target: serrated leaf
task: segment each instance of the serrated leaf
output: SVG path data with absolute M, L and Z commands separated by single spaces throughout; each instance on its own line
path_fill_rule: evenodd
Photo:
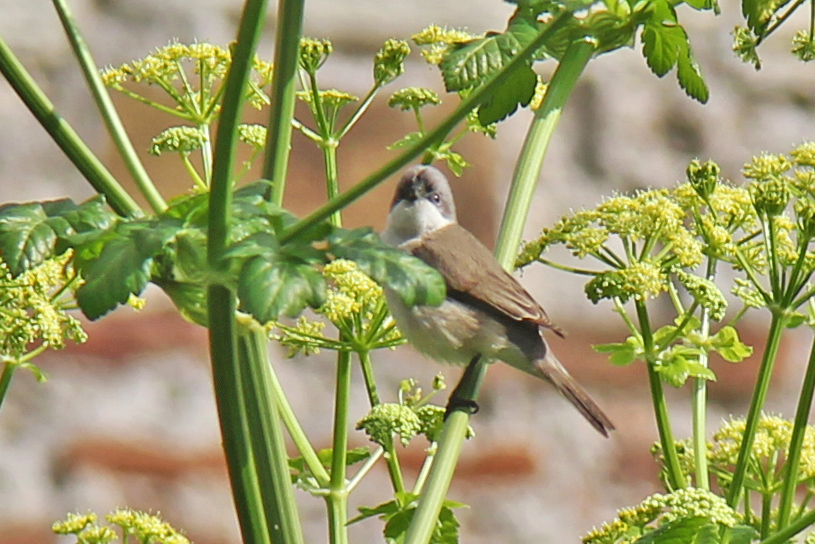
M 21 204 L 7 205 L 0 208 L 0 255 L 14 277 L 36 266 L 55 255 L 57 238 L 95 229 L 106 229 L 113 223 L 115 216 L 104 207 L 104 199 L 97 197 L 78 206 L 69 199 Z
M 516 111 L 519 105 L 527 106 L 534 95 L 537 82 L 537 76 L 530 66 L 520 66 L 505 75 L 505 82 L 478 107 L 478 118 L 480 123 L 485 126 L 502 120 Z
M 661 22 L 654 23 L 649 21 L 645 23 L 642 33 L 643 51 L 648 66 L 657 76 L 662 77 L 675 66 L 680 55 L 681 48 L 688 42 L 684 30 L 678 26 L 669 26 Z
M 328 251 L 336 257 L 355 261 L 363 271 L 380 284 L 385 285 L 397 292 L 407 306 L 422 305 L 437 305 L 444 301 L 446 294 L 446 287 L 442 276 L 434 269 L 420 260 L 400 250 L 384 244 L 370 228 L 349 230 L 337 230 L 328 237 L 329 247 Z
M 681 88 L 685 91 L 687 95 L 703 104 L 707 102 L 709 98 L 709 90 L 706 83 L 703 78 L 698 64 L 691 54 L 689 47 L 687 44 L 685 48 L 679 56 L 677 66 L 677 77 Z
M 97 319 L 117 306 L 126 302 L 131 294 L 140 295 L 150 278 L 153 260 L 179 232 L 181 226 L 176 222 L 150 220 L 150 221 L 122 222 L 102 236 L 77 237 L 73 240 L 84 240 L 84 244 L 77 247 L 74 263 L 85 282 L 77 291 L 77 301 L 84 314 L 90 319 Z
M 752 355 L 753 348 L 743 343 L 739 338 L 737 330 L 731 326 L 726 326 L 719 330 L 709 341 L 710 348 L 718 353 L 721 357 L 727 361 L 737 363 Z
M 312 264 L 282 252 L 270 251 L 264 254 L 250 258 L 241 269 L 238 282 L 238 293 L 241 303 L 241 309 L 248 312 L 262 324 L 278 319 L 281 314 L 291 317 L 297 316 L 306 306 L 318 307 L 324 303 L 327 289 L 325 280 L 319 270 Z
M 535 21 L 516 16 L 512 21 L 504 33 L 491 35 L 484 38 L 480 38 L 467 43 L 447 55 L 439 65 L 445 82 L 445 86 L 448 92 L 454 92 L 475 87 L 484 82 L 487 78 L 507 64 L 514 56 L 532 42 L 536 38 L 539 29 Z

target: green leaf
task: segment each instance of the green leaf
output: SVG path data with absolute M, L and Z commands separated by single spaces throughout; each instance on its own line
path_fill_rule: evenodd
M 641 344 L 636 338 L 629 336 L 624 343 L 614 343 L 594 345 L 593 349 L 599 353 L 607 353 L 611 354 L 609 359 L 610 363 L 616 366 L 626 366 L 636 360 L 642 352 L 642 348 Z
M 709 99 L 709 92 L 698 65 L 692 54 L 687 34 L 682 26 L 678 23 L 676 14 L 672 5 L 667 0 L 659 0 L 652 4 L 650 16 L 644 23 L 642 32 L 643 52 L 649 67 L 658 77 L 662 77 L 675 66 L 677 66 L 677 77 L 681 88 L 692 98 L 704 103 Z
M 753 348 L 740 341 L 737 330 L 731 326 L 726 326 L 719 330 L 709 341 L 710 348 L 718 353 L 721 357 L 727 361 L 736 363 L 741 361 L 753 354 Z
M 686 93 L 690 97 L 695 99 L 704 104 L 709 100 L 709 90 L 704 80 L 697 62 L 693 56 L 688 45 L 681 53 L 678 59 L 677 76 L 680 86 Z
M 754 527 L 741 525 L 734 527 L 726 527 L 723 532 L 721 544 L 749 544 L 759 537 L 759 534 Z
M 695 517 L 693 518 L 680 519 L 669 522 L 635 540 L 635 544 L 719 544 L 718 530 L 720 526 L 703 517 Z
M 519 52 L 532 42 L 536 37 L 539 29 L 534 19 L 514 18 L 504 33 L 491 35 L 470 41 L 447 55 L 439 65 L 448 93 L 476 87 L 482 83 L 495 72 L 501 69 Z
M 388 150 L 392 150 L 399 149 L 412 146 L 422 138 L 423 134 L 419 132 L 411 132 L 387 147 Z
M 505 74 L 504 83 L 481 104 L 478 110 L 478 118 L 480 123 L 485 126 L 501 121 L 516 111 L 519 104 L 526 107 L 534 95 L 537 82 L 537 76 L 530 66 L 521 66 Z
M 90 319 L 97 319 L 117 306 L 126 302 L 131 294 L 139 296 L 151 276 L 151 269 L 155 257 L 167 249 L 167 245 L 177 236 L 181 227 L 176 220 L 146 220 L 130 222 L 120 222 L 112 229 L 101 233 L 93 232 L 86 236 L 80 235 L 66 239 L 69 245 L 75 244 L 76 253 L 74 263 L 85 282 L 77 291 L 77 301 L 84 314 Z
M 307 306 L 318 307 L 324 303 L 327 289 L 324 277 L 314 264 L 286 252 L 270 248 L 267 252 L 247 260 L 240 272 L 238 283 L 238 293 L 242 310 L 247 311 L 261 323 L 266 323 L 277 319 L 281 314 L 294 318 Z
M 106 209 L 103 198 L 98 197 L 79 205 L 68 199 L 54 201 L 7 205 L 0 208 L 0 255 L 8 267 L 12 275 L 16 276 L 40 264 L 55 255 L 57 238 L 98 229 L 107 229 L 115 220 L 115 215 Z
M 365 447 L 357 447 L 347 451 L 346 456 L 346 466 L 350 466 L 367 459 L 371 456 L 371 452 L 369 448 Z M 324 467 L 329 468 L 333 461 L 333 448 L 326 448 L 319 451 L 317 455 Z
M 385 285 L 397 292 L 408 306 L 419 305 L 437 305 L 444 301 L 446 294 L 446 287 L 443 279 L 437 271 L 420 260 L 400 250 L 384 244 L 369 227 L 351 230 L 339 229 L 328 237 L 329 252 L 336 257 L 355 261 L 363 271 L 380 284 Z

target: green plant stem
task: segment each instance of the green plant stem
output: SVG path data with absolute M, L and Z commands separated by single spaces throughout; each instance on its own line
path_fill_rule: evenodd
M 227 287 L 213 281 L 208 288 L 209 335 L 215 393 L 228 468 L 244 543 L 269 543 L 271 536 L 277 544 L 299 544 L 303 541 L 283 450 L 281 454 L 281 433 L 267 372 L 264 378 L 262 351 L 254 344 L 251 349 L 242 344 L 239 350 L 236 328 L 236 295 Z M 237 129 L 242 110 L 249 72 L 262 28 L 266 7 L 266 0 L 246 0 L 230 69 L 226 77 L 223 106 L 216 137 L 210 198 L 207 263 L 216 277 L 225 272 L 226 264 L 222 258 L 230 238 L 232 199 L 232 179 L 237 141 Z
M 434 129 L 407 149 L 400 155 L 346 191 L 317 209 L 284 231 L 280 238 L 283 243 L 327 218 L 335 211 L 345 207 L 365 194 L 405 166 L 412 160 L 443 139 L 476 106 L 503 84 L 503 75 L 525 61 L 568 20 L 571 14 L 565 13 L 555 18 L 530 44 L 516 55 L 502 70 L 495 73 L 481 86 L 464 99 L 454 111 Z
M 810 356 L 799 399 L 789 449 L 786 456 L 785 475 L 779 501 L 778 524 L 778 530 L 784 529 L 789 523 L 791 513 L 796 490 L 799 483 L 798 475 L 800 464 L 802 448 L 815 391 L 815 339 L 810 352 Z
M 266 524 L 272 542 L 291 544 L 304 542 L 292 485 L 285 441 L 278 411 L 279 404 L 270 383 L 270 371 L 271 365 L 266 344 L 266 336 L 261 326 L 257 325 L 252 329 L 239 336 L 238 352 L 244 396 L 248 433 L 251 443 Z
M 815 524 L 815 510 L 811 510 L 792 523 L 760 542 L 760 544 L 785 544 L 795 535 Z
M 347 524 L 347 503 L 348 495 L 346 473 L 349 403 L 351 375 L 351 351 L 339 351 L 337 359 L 337 377 L 336 382 L 331 472 L 330 477 L 329 492 L 326 498 L 329 516 L 329 543 L 334 544 L 344 544 L 348 543 Z
M 10 385 L 11 380 L 16 369 L 18 365 L 7 363 L 5 363 L 3 369 L 2 374 L 0 374 L 0 407 L 2 407 L 3 402 L 5 398 Z
M 680 466 L 673 435 L 665 397 L 660 376 L 655 367 L 653 359 L 655 348 L 653 336 L 645 302 L 637 299 L 635 306 L 639 322 L 639 328 L 642 335 L 644 349 L 646 354 L 650 388 L 657 426 L 666 467 L 669 487 L 674 490 L 686 487 L 686 481 Z
M 463 441 L 468 429 L 470 414 L 463 404 L 448 414 L 439 442 L 437 453 L 432 465 L 415 513 L 407 532 L 404 544 L 425 544 L 429 542 L 434 530 L 459 458 Z M 475 401 L 486 373 L 487 363 L 479 358 L 468 366 L 454 393 L 461 399 Z
M 692 404 L 693 443 L 695 472 L 695 486 L 709 491 L 710 487 L 707 453 L 707 433 L 706 429 L 707 401 L 707 380 L 703 378 L 696 378 L 693 383 Z M 708 308 L 703 306 L 701 310 L 701 319 L 700 332 L 703 338 L 707 338 L 710 332 L 710 316 Z M 716 259 L 709 258 L 707 263 L 706 278 L 711 281 L 715 278 Z M 709 363 L 709 356 L 707 352 L 702 352 L 699 357 L 699 363 L 706 368 Z
M 106 125 L 107 129 L 119 151 L 128 170 L 139 189 L 155 213 L 163 211 L 167 206 L 147 172 L 136 151 L 127 133 L 110 96 L 103 82 L 91 53 L 77 25 L 65 0 L 52 0 L 61 22 L 82 70 L 87 83 Z
M 405 492 L 405 486 L 401 468 L 392 435 L 383 446 L 385 453 L 385 457 L 389 475 L 395 492 Z M 377 406 L 380 402 L 374 377 L 369 351 L 357 352 L 371 407 Z
M 775 311 L 773 313 L 767 341 L 758 374 L 757 380 L 747 418 L 741 446 L 734 471 L 727 498 L 728 503 L 732 508 L 736 508 L 742 493 L 747 470 L 751 457 L 751 452 L 758 424 L 767 394 L 782 335 L 788 319 L 782 311 Z
M 337 161 L 337 148 L 338 142 L 330 138 L 324 141 L 322 146 L 326 179 L 327 199 L 330 200 L 336 198 L 339 194 L 339 187 Z M 333 226 L 342 227 L 342 210 L 337 210 L 329 216 L 329 221 Z
M 280 416 L 294 444 L 311 472 L 321 487 L 328 488 L 330 477 L 302 428 L 286 396 L 272 365 L 269 365 L 269 371 L 270 387 L 278 405 Z
M 586 38 L 575 42 L 570 45 L 554 73 L 547 89 L 543 102 L 533 118 L 517 162 L 497 244 L 501 249 L 495 254 L 500 263 L 514 263 L 528 213 L 549 143 L 558 124 L 564 107 L 578 79 L 595 50 L 596 45 L 593 40 Z
M 372 102 L 378 91 L 381 87 L 376 83 L 369 91 L 352 115 L 336 134 L 335 139 L 341 140 L 355 124 L 367 110 Z
M 272 181 L 271 192 L 265 196 L 275 203 L 282 206 L 285 189 L 292 134 L 292 120 L 294 113 L 296 97 L 296 73 L 298 66 L 298 54 L 301 35 L 304 9 L 304 0 L 280 0 L 278 4 L 274 64 L 274 77 L 272 83 L 269 119 L 264 163 L 262 173 L 263 177 Z
M 66 120 L 59 115 L 48 98 L 4 41 L 0 37 L 0 71 L 34 116 L 64 153 L 97 192 L 104 195 L 113 210 L 121 216 L 139 216 L 143 214 L 139 206 L 88 147 Z
M 226 461 L 243 542 L 248 543 L 269 542 L 269 534 L 265 523 L 263 507 L 248 434 L 239 361 L 236 348 L 237 336 L 235 325 L 236 298 L 228 288 L 212 284 L 208 290 L 208 301 L 210 332 L 209 339 L 213 373 L 213 381 Z

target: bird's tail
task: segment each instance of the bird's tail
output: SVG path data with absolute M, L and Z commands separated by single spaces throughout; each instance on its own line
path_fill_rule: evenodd
M 539 372 L 541 376 L 554 385 L 558 392 L 571 402 L 592 425 L 597 430 L 607 438 L 610 431 L 615 429 L 614 425 L 589 395 L 573 378 L 548 348 L 545 357 L 534 362 L 535 369 Z

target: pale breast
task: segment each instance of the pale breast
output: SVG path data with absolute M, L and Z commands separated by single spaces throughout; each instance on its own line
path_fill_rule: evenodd
M 385 287 L 385 292 L 391 313 L 404 337 L 419 351 L 436 361 L 457 364 L 466 364 L 476 355 L 481 354 L 489 359 L 494 358 L 508 347 L 505 333 L 502 326 L 484 313 L 456 301 L 449 299 L 437 307 L 427 306 L 416 306 L 410 309 L 404 304 L 398 294 Z

